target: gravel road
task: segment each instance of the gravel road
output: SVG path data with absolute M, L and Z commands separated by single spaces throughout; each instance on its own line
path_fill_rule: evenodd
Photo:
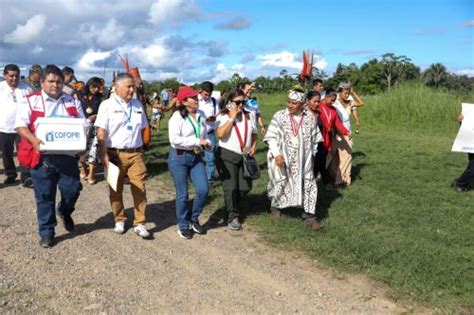
M 102 181 L 93 186 L 85 184 L 74 214 L 76 229 L 71 233 L 66 232 L 60 223 L 56 229 L 57 243 L 52 249 L 42 249 L 38 242 L 34 197 L 32 190 L 18 186 L 0 187 L 0 193 L 0 313 L 122 314 L 135 313 L 284 313 L 353 313 L 376 314 L 430 311 L 396 303 L 387 298 L 384 288 L 362 276 L 342 273 L 322 267 L 302 254 L 275 249 L 261 241 L 248 225 L 243 232 L 233 232 L 224 227 L 213 228 L 205 235 L 197 235 L 191 240 L 181 240 L 176 233 L 174 209 L 174 190 L 155 177 L 147 182 L 149 228 L 154 237 L 150 240 L 141 240 L 130 228 L 124 236 L 112 233 L 113 219 L 108 202 L 106 182 Z M 125 201 L 128 215 L 132 215 L 130 189 L 126 187 Z

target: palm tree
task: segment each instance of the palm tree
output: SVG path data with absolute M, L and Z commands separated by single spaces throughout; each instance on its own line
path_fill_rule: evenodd
M 448 78 L 448 73 L 446 68 L 443 64 L 439 63 L 435 63 L 430 66 L 423 74 L 423 79 L 426 85 L 437 88 L 445 83 Z

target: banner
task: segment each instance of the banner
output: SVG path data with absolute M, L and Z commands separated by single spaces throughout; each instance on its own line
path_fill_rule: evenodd
M 452 151 L 455 152 L 474 153 L 474 104 L 462 103 L 462 113 L 464 117 L 462 121 L 461 126 L 453 144 Z

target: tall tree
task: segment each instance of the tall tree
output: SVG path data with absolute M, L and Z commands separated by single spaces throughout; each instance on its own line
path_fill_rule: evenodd
M 434 63 L 436 64 L 432 64 L 429 68 L 424 71 L 423 76 L 423 81 L 424 81 L 426 85 L 437 88 L 441 86 L 446 84 L 448 80 L 448 73 L 446 68 L 443 64 L 439 63 Z
M 388 90 L 392 89 L 391 88 L 402 76 L 407 67 L 407 65 L 411 63 L 411 59 L 405 56 L 398 56 L 393 53 L 387 53 L 382 56 L 383 74 L 385 78 Z

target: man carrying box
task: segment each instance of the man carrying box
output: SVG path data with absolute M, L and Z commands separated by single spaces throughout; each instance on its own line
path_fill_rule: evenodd
M 108 99 L 101 103 L 95 124 L 98 128 L 97 135 L 100 148 L 102 163 L 107 168 L 110 161 L 120 169 L 116 190 L 109 186 L 109 196 L 112 209 L 115 219 L 115 225 L 114 232 L 120 234 L 125 233 L 125 225 L 126 217 L 124 212 L 123 195 L 124 177 L 128 176 L 130 182 L 134 205 L 134 232 L 143 239 L 151 236 L 145 227 L 146 218 L 145 213 L 147 203 L 145 187 L 145 181 L 147 170 L 144 160 L 142 131 L 149 125 L 144 108 L 139 100 L 133 98 L 135 90 L 134 78 L 129 73 L 122 73 L 115 78 L 115 93 Z
M 57 207 L 58 213 L 67 231 L 72 231 L 74 227 L 74 222 L 71 216 L 82 187 L 80 181 L 78 164 L 75 152 L 41 151 L 41 146 L 48 140 L 38 138 L 35 133 L 37 126 L 36 122 L 38 118 L 62 117 L 67 118 L 84 118 L 84 116 L 80 102 L 72 97 L 62 92 L 64 81 L 64 75 L 56 65 L 46 65 L 41 78 L 42 90 L 26 96 L 28 102 L 27 106 L 23 106 L 16 116 L 16 130 L 22 138 L 19 145 L 18 159 L 22 165 L 30 168 L 34 186 L 40 239 L 40 245 L 45 248 L 53 247 L 54 243 L 55 227 L 57 223 L 56 216 L 55 196 L 58 187 L 61 194 L 61 199 Z

